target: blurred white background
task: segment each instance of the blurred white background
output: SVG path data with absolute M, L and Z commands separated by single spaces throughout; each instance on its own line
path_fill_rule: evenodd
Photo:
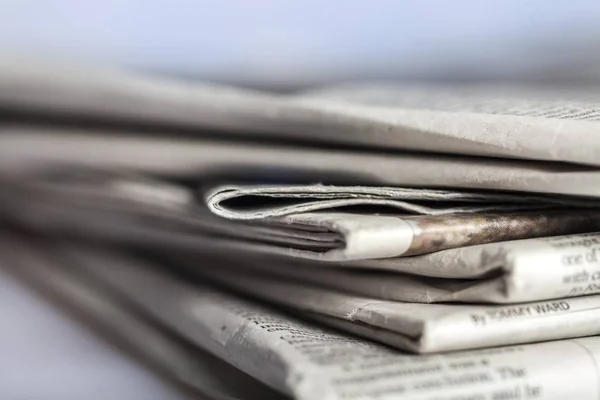
M 433 79 L 546 79 L 579 80 L 600 79 L 600 1 L 594 0 L 487 0 L 423 1 L 415 0 L 329 1 L 307 0 L 294 2 L 271 0 L 236 1 L 229 0 L 209 1 L 175 0 L 168 1 L 116 0 L 90 1 L 68 0 L 3 0 L 0 4 L 0 47 L 8 49 L 113 64 L 205 79 L 275 87 L 291 87 L 328 81 L 368 78 Z

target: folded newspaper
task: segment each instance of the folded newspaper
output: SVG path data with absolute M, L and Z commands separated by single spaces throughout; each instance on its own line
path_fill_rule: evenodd
M 413 216 L 404 214 L 324 211 L 318 212 L 296 212 L 312 206 L 323 208 L 349 205 L 345 199 L 334 200 L 335 204 L 315 204 L 301 195 L 295 199 L 301 203 L 297 206 L 287 205 L 261 212 L 248 211 L 252 218 L 261 218 L 252 224 L 237 224 L 211 217 L 191 189 L 176 183 L 104 172 L 79 170 L 75 173 L 48 173 L 26 179 L 4 179 L 5 194 L 0 196 L 6 209 L 14 209 L 10 214 L 18 214 L 23 199 L 29 199 L 30 205 L 25 211 L 28 216 L 34 209 L 63 208 L 66 212 L 87 214 L 90 219 L 94 213 L 104 212 L 106 217 L 120 213 L 130 219 L 137 215 L 143 225 L 149 225 L 152 217 L 159 220 L 168 230 L 191 231 L 208 234 L 219 234 L 272 247 L 272 251 L 320 261 L 350 261 L 411 256 L 477 244 L 544 236 L 600 231 L 600 210 L 596 201 L 567 199 L 472 192 L 440 191 L 393 188 L 348 188 L 332 187 L 332 191 L 345 191 L 345 196 L 354 197 L 349 204 L 375 205 L 367 191 L 387 194 L 387 202 L 423 215 Z M 208 209 L 222 216 L 221 196 L 209 196 Z M 278 188 L 276 193 L 266 196 L 285 196 Z M 324 194 L 330 187 L 322 187 L 318 191 Z M 505 212 L 489 213 L 494 208 Z M 514 208 L 526 210 L 508 212 Z
M 173 81 L 154 76 L 146 77 L 122 72 L 10 57 L 0 57 L 0 108 L 6 116 L 0 126 L 0 169 L 5 172 L 20 173 L 43 170 L 49 166 L 90 167 L 133 171 L 197 180 L 217 176 L 262 182 L 269 180 L 284 184 L 321 182 L 348 185 L 376 185 L 425 188 L 485 189 L 600 197 L 599 147 L 599 95 L 588 90 L 562 88 L 555 90 L 541 89 L 453 88 L 445 87 L 424 89 L 383 87 L 379 85 L 324 89 L 289 95 L 263 93 L 208 84 Z
M 598 398 L 600 341 L 590 338 L 431 356 L 406 355 L 376 342 L 414 353 L 444 352 L 599 335 L 600 283 L 600 212 L 600 95 L 584 88 L 418 87 L 369 84 L 325 88 L 289 94 L 277 94 L 0 56 L 0 221 L 15 228 L 49 233 L 53 239 L 3 237 L 3 256 L 13 273 L 103 327 L 165 375 L 191 389 L 219 398 L 280 397 L 244 373 L 284 394 L 303 399 L 435 398 L 454 399 Z M 232 295 L 230 291 L 241 292 L 314 322 L 350 333 L 346 336 L 299 321 Z M 223 374 L 239 377 L 239 385 L 228 385 Z M 565 386 L 562 376 L 573 373 L 577 382 Z
M 85 235 L 172 251 L 191 250 L 197 254 L 242 254 L 246 262 L 241 266 L 247 270 L 257 270 L 349 291 L 371 297 L 412 302 L 445 302 L 449 301 L 507 303 L 553 299 L 600 293 L 600 234 L 595 233 L 510 241 L 455 248 L 420 256 L 388 258 L 337 263 L 311 262 L 292 257 L 287 247 L 290 243 L 307 248 L 306 241 L 311 238 L 295 230 L 275 229 L 261 225 L 242 227 L 232 222 L 212 216 L 193 201 L 193 195 L 182 187 L 135 180 L 114 180 L 112 175 L 98 174 L 94 183 L 88 172 L 84 181 L 74 181 L 61 185 L 47 181 L 43 183 L 34 181 L 6 184 L 0 195 L 0 202 L 5 215 L 18 223 L 53 232 L 69 232 L 77 236 Z M 374 240 L 363 242 L 359 249 L 381 249 L 389 240 L 389 230 L 375 231 L 371 234 L 382 237 L 370 247 Z M 321 232 L 318 237 L 330 237 L 331 243 L 343 244 L 335 235 Z M 458 237 L 466 228 L 459 225 L 453 235 Z M 597 222 L 591 218 L 582 222 L 587 225 Z M 399 249 L 397 241 L 391 243 L 392 250 Z M 581 220 L 581 215 L 573 214 L 571 220 Z M 323 244 L 316 244 L 311 251 L 316 252 Z M 546 214 L 542 213 L 536 220 L 545 220 Z M 474 221 L 468 221 L 467 228 L 472 227 Z M 224 260 L 222 265 L 235 264 Z M 590 211 L 580 212 L 586 217 Z M 395 222 L 398 218 L 385 217 Z M 536 224 L 531 229 L 540 229 Z
M 298 229 L 298 235 L 283 243 L 291 255 L 325 261 L 341 261 L 398 257 L 430 253 L 446 249 L 486 243 L 535 237 L 598 231 L 600 227 L 600 215 L 597 211 L 572 207 L 578 204 L 597 208 L 598 202 L 556 198 L 470 192 L 419 190 L 415 189 L 320 186 L 303 187 L 249 188 L 220 188 L 207 195 L 207 207 L 216 214 L 234 220 L 257 220 L 276 229 Z M 381 206 L 399 209 L 400 213 L 367 213 L 359 211 L 352 213 L 332 211 L 310 212 L 358 205 Z M 536 211 L 507 212 L 514 209 L 537 209 Z M 407 216 L 405 212 L 429 216 Z
M 244 256 L 244 263 L 222 263 L 222 267 L 235 276 L 238 272 L 268 275 L 276 278 L 312 284 L 373 298 L 406 302 L 431 303 L 463 302 L 468 303 L 515 303 L 564 298 L 600 293 L 600 234 L 595 233 L 503 242 L 448 250 L 424 256 L 385 260 L 388 270 L 379 270 L 382 266 L 378 259 L 368 266 L 361 263 L 332 268 L 322 264 L 292 262 L 279 258 L 268 259 Z
M 419 356 L 407 355 L 379 345 L 315 326 L 237 297 L 202 283 L 192 284 L 142 262 L 115 252 L 71 244 L 54 253 L 57 261 L 84 271 L 130 302 L 139 311 L 183 336 L 192 342 L 259 380 L 284 393 L 299 399 L 385 399 L 532 398 L 548 400 L 575 398 L 584 400 L 597 398 L 599 377 L 596 365 L 599 361 L 600 340 L 596 337 L 437 355 Z M 48 266 L 30 263 L 31 271 L 44 272 Z M 562 378 L 568 375 L 570 379 L 568 386 Z
M 200 399 L 229 400 L 283 399 L 283 396 L 220 359 L 182 339 L 171 330 L 141 313 L 117 295 L 110 287 L 94 278 L 81 269 L 66 262 L 55 254 L 55 250 L 51 244 L 34 238 L 19 236 L 2 232 L 2 253 L 0 268 L 2 274 L 9 273 L 45 294 L 64 308 L 68 309 L 87 322 L 104 336 L 143 360 L 165 376 L 200 396 Z
M 44 124 L 8 119 L 0 124 L 0 169 L 5 173 L 24 176 L 51 168 L 75 169 L 88 168 L 140 173 L 155 176 L 219 183 L 247 181 L 257 183 L 273 182 L 286 184 L 319 182 L 328 184 L 462 189 L 508 191 L 575 196 L 600 197 L 600 170 L 594 167 L 563 163 L 527 161 L 426 153 L 386 152 L 363 149 L 323 148 L 286 142 L 266 143 L 233 138 L 226 140 L 225 135 L 177 134 L 167 129 L 159 131 L 115 126 L 104 127 L 92 124 L 88 127 L 69 125 L 68 120 Z
M 324 261 L 348 261 L 399 257 L 431 253 L 442 250 L 479 244 L 535 237 L 553 236 L 574 233 L 594 232 L 600 230 L 600 211 L 572 208 L 560 210 L 542 210 L 525 212 L 481 213 L 471 213 L 462 215 L 410 216 L 402 215 L 329 212 L 292 214 L 263 221 L 275 229 L 279 227 L 287 231 L 294 227 L 299 233 L 289 241 L 280 244 L 285 252 L 293 256 Z
M 217 129 L 228 138 L 261 138 L 295 142 L 410 150 L 472 155 L 571 162 L 598 166 L 600 158 L 600 137 L 597 132 L 600 119 L 600 97 L 597 92 L 586 87 L 553 89 L 530 87 L 419 87 L 367 84 L 327 88 L 288 95 L 279 95 L 207 84 L 165 79 L 155 76 L 137 75 L 121 71 L 81 66 L 6 55 L 0 57 L 0 106 L 15 113 L 36 112 L 42 116 L 50 114 L 142 125 L 148 128 L 181 128 L 196 134 L 199 128 Z
M 438 304 L 425 304 L 388 301 L 340 292 L 303 282 L 288 281 L 251 273 L 227 274 L 211 268 L 196 268 L 195 272 L 201 276 L 205 276 L 227 286 L 261 299 L 315 316 L 318 321 L 410 352 L 427 353 L 496 346 L 518 343 L 524 343 L 600 334 L 600 323 L 595 320 L 600 304 L 600 295 L 588 296 L 542 302 L 524 303 L 509 306 Z
M 256 185 L 254 186 L 223 186 L 211 190 L 205 195 L 207 207 L 217 215 L 234 220 L 257 220 L 294 214 L 359 206 L 392 210 L 413 214 L 440 215 L 502 211 L 570 207 L 599 207 L 597 200 L 554 196 L 538 196 L 520 193 L 484 192 L 448 190 L 440 190 L 394 187 L 368 186 L 306 185 L 290 186 Z
M 445 305 L 391 302 L 342 293 L 300 283 L 289 282 L 249 273 L 240 272 L 233 274 L 208 266 L 196 267 L 193 272 L 257 297 L 301 311 L 308 317 L 314 318 L 320 322 L 411 352 L 434 352 L 523 343 L 592 335 L 600 333 L 600 324 L 595 316 L 600 305 L 600 296 L 590 296 L 546 302 L 517 304 L 513 306 Z M 121 291 L 133 294 L 143 290 L 144 284 L 152 285 L 152 264 L 127 256 L 108 251 L 93 250 L 66 245 L 58 245 L 55 251 L 63 261 L 100 275 Z M 150 290 L 147 294 L 155 297 L 157 311 L 165 306 L 158 305 L 165 299 Z M 128 278 L 127 271 L 134 269 L 140 274 L 135 280 Z M 170 263 L 171 268 L 178 267 L 183 263 Z

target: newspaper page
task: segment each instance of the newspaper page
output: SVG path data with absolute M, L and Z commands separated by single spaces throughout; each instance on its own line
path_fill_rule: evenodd
M 599 233 L 594 233 L 510 241 L 456 248 L 419 256 L 339 262 L 331 262 L 321 258 L 303 261 L 302 253 L 290 252 L 287 245 L 302 246 L 304 253 L 330 250 L 344 244 L 335 234 L 320 231 L 318 243 L 314 241 L 314 233 L 256 225 L 242 229 L 238 224 L 200 212 L 189 200 L 192 194 L 179 187 L 147 181 L 110 179 L 103 183 L 57 185 L 47 182 L 40 186 L 32 182 L 6 186 L 0 193 L 3 214 L 17 223 L 50 232 L 62 232 L 77 236 L 92 236 L 107 240 L 175 251 L 192 251 L 198 254 L 240 253 L 247 262 L 241 267 L 265 269 L 275 266 L 271 272 L 348 290 L 368 296 L 393 300 L 425 302 L 443 302 L 447 301 L 507 303 L 542 300 L 599 293 L 600 287 L 597 283 L 600 264 L 598 259 Z M 371 249 L 378 250 L 390 240 L 385 234 Z M 399 243 L 393 242 L 390 249 L 397 252 Z M 389 232 L 376 230 L 372 237 Z M 445 279 L 426 279 L 417 276 Z
M 141 177 L 129 177 L 113 173 L 100 173 L 92 174 L 88 171 L 80 171 L 77 177 L 36 176 L 25 179 L 5 178 L 1 184 L 3 189 L 0 193 L 1 212 L 8 218 L 37 228 L 52 229 L 59 231 L 94 232 L 101 231 L 110 235 L 110 231 L 117 231 L 137 226 L 143 230 L 159 232 L 176 237 L 178 233 L 187 234 L 202 241 L 202 236 L 227 237 L 250 241 L 262 241 L 275 245 L 301 245 L 312 240 L 315 250 L 323 248 L 322 241 L 338 241 L 338 235 L 325 232 L 319 235 L 320 242 L 313 239 L 310 232 L 304 232 L 294 228 L 274 227 L 259 224 L 245 227 L 213 215 L 202 205 L 194 200 L 193 190 L 169 182 Z
M 158 126 L 181 128 L 198 133 L 199 128 L 218 129 L 223 137 L 260 137 L 274 140 L 391 149 L 401 149 L 509 158 L 522 158 L 599 165 L 600 141 L 597 132 L 600 115 L 600 98 L 590 89 L 560 87 L 555 89 L 480 87 L 415 87 L 369 84 L 328 88 L 285 96 L 188 81 L 178 81 L 114 70 L 48 62 L 5 54 L 0 60 L 0 107 L 22 113 L 55 114 L 66 117 L 92 118 L 144 125 L 149 128 Z
M 158 134 L 145 136 L 134 130 L 111 131 L 98 128 L 81 129 L 62 127 L 48 127 L 2 124 L 0 128 L 0 170 L 7 174 L 25 175 L 56 168 L 93 168 L 116 171 L 142 173 L 157 176 L 220 183 L 231 181 L 302 183 L 322 182 L 331 184 L 465 189 L 480 190 L 484 189 L 594 197 L 600 197 L 600 172 L 594 168 L 565 164 L 417 153 L 379 153 L 362 150 L 316 148 L 219 140 L 213 139 L 197 140 L 187 137 L 164 137 Z
M 487 243 L 536 237 L 600 231 L 600 215 L 597 211 L 576 208 L 577 203 L 585 207 L 598 207 L 598 201 L 497 193 L 449 191 L 402 188 L 368 187 L 344 187 L 328 185 L 284 186 L 220 187 L 208 192 L 206 198 L 207 207 L 215 214 L 231 220 L 258 222 L 282 229 L 296 228 L 304 236 L 302 242 L 296 237 L 284 244 L 293 255 L 324 261 L 343 261 L 420 255 L 447 249 Z M 367 214 L 360 207 L 352 213 L 340 212 L 339 207 L 358 206 L 379 207 Z M 319 243 L 322 250 L 313 250 Z M 337 235 L 336 240 L 331 240 L 332 233 Z M 410 216 L 410 214 L 421 214 L 426 216 Z M 537 209 L 529 212 L 520 209 Z
M 578 207 L 599 207 L 598 202 L 594 199 L 551 196 L 540 196 L 494 192 L 459 191 L 453 190 L 440 190 L 394 187 L 370 186 L 304 185 L 294 186 L 257 185 L 253 186 L 222 186 L 208 191 L 205 195 L 206 206 L 215 214 L 225 218 L 236 220 L 257 220 L 294 214 L 351 207 L 362 206 L 392 210 L 411 214 L 436 215 L 533 209 L 557 208 L 563 206 Z
M 496 203 L 490 208 L 505 209 L 504 213 L 492 214 L 472 212 L 486 210 L 487 205 L 451 207 L 444 211 L 454 211 L 461 215 L 434 215 L 429 217 L 396 215 L 333 213 L 306 213 L 286 215 L 276 218 L 265 217 L 253 224 L 237 225 L 218 218 L 212 218 L 190 188 L 167 180 L 115 172 L 76 169 L 67 171 L 46 171 L 44 175 L 31 176 L 26 179 L 5 178 L 5 200 L 20 205 L 24 198 L 46 207 L 53 202 L 59 207 L 78 207 L 93 211 L 106 210 L 130 213 L 129 219 L 143 212 L 166 221 L 163 225 L 206 231 L 215 234 L 221 234 L 293 248 L 298 256 L 334 261 L 391 257 L 422 254 L 457 247 L 490 242 L 600 230 L 600 214 L 597 201 L 534 197 L 487 193 L 421 190 L 389 188 L 390 197 L 443 202 L 465 199 L 465 203 L 503 201 L 508 203 Z M 553 207 L 541 211 L 506 213 L 513 207 Z M 218 198 L 212 202 L 209 198 L 207 208 L 221 216 Z M 364 188 L 359 187 L 350 195 L 360 196 Z M 431 214 L 428 210 L 416 210 L 412 211 Z M 368 188 L 372 193 L 379 188 Z M 587 208 L 572 208 L 579 205 Z
M 250 273 L 227 274 L 210 268 L 195 268 L 196 273 L 261 299 L 304 312 L 331 317 L 326 320 L 341 320 L 339 324 L 332 325 L 354 332 L 353 326 L 362 326 L 362 332 L 355 332 L 406 351 L 426 353 L 467 349 L 595 335 L 600 333 L 600 323 L 593 321 L 600 305 L 600 296 L 587 296 L 541 302 L 504 305 L 426 304 L 389 301 L 342 292 L 303 282 L 278 279 L 274 277 Z M 354 324 L 342 324 L 346 321 Z
M 3 272 L 8 272 L 49 297 L 59 305 L 82 317 L 97 330 L 102 330 L 106 337 L 135 354 L 168 378 L 175 381 L 194 394 L 194 398 L 221 400 L 283 399 L 283 396 L 211 354 L 183 340 L 163 326 L 147 318 L 119 299 L 111 289 L 72 266 L 57 258 L 43 241 L 29 237 L 2 232 L 2 244 Z
M 570 208 L 568 209 L 493 213 L 461 214 L 437 216 L 410 216 L 404 215 L 325 212 L 292 214 L 262 221 L 275 228 L 280 227 L 284 229 L 296 228 L 300 232 L 304 233 L 305 240 L 299 243 L 297 239 L 280 245 L 293 256 L 324 261 L 346 261 L 376 259 L 418 255 L 467 246 L 512 240 L 578 233 L 586 233 L 600 230 L 600 212 L 596 210 Z M 309 248 L 309 244 L 315 245 L 320 244 L 321 249 Z M 240 227 L 240 232 L 246 226 L 253 227 L 250 223 Z M 336 235 L 336 241 L 331 240 L 332 233 Z
M 232 263 L 234 267 L 255 271 L 265 270 L 283 277 L 290 277 L 377 298 L 414 302 L 463 302 L 508 303 L 543 300 L 600 293 L 599 277 L 600 265 L 597 259 L 598 234 L 564 236 L 504 242 L 447 250 L 422 256 L 357 261 L 340 263 L 290 257 L 290 253 L 278 247 L 259 242 L 245 241 L 208 231 L 178 231 L 162 224 L 152 224 L 145 215 L 142 222 L 131 218 L 131 214 L 77 212 L 76 208 L 40 208 L 36 206 L 25 210 L 21 208 L 11 216 L 15 222 L 52 234 L 59 233 L 73 238 L 88 237 L 113 242 L 185 254 L 191 257 L 235 254 L 244 258 L 245 264 L 239 265 L 227 255 L 220 264 Z
M 497 243 L 450 250 L 425 256 L 386 260 L 390 268 L 395 263 L 395 270 L 377 270 L 376 264 L 367 269 L 359 265 L 328 268 L 319 263 L 300 263 L 277 259 L 269 260 L 245 256 L 243 264 L 232 262 L 222 264 L 222 268 L 228 268 L 234 275 L 238 270 L 260 274 L 265 274 L 282 279 L 308 283 L 373 298 L 405 302 L 432 303 L 462 302 L 467 303 L 517 303 L 573 297 L 600 293 L 600 262 L 597 257 L 600 247 L 600 238 L 598 234 L 586 234 Z M 194 261 L 186 261 L 191 265 Z
M 593 233 L 501 242 L 457 248 L 420 256 L 375 259 L 339 263 L 320 259 L 305 260 L 280 244 L 308 247 L 312 234 L 306 236 L 260 226 L 242 229 L 234 223 L 188 209 L 189 203 L 172 200 L 188 196 L 173 196 L 167 185 L 164 194 L 156 184 L 147 188 L 136 181 L 134 186 L 124 185 L 130 181 L 122 181 L 117 185 L 79 186 L 78 190 L 54 187 L 60 195 L 51 196 L 45 191 L 20 191 L 14 185 L 1 191 L 2 213 L 17 223 L 51 233 L 61 233 L 76 237 L 85 236 L 146 247 L 200 255 L 241 254 L 246 261 L 240 268 L 264 271 L 349 291 L 371 297 L 412 302 L 444 302 L 448 301 L 506 303 L 543 300 L 599 293 L 598 276 L 600 265 L 598 258 L 599 234 Z M 312 252 L 323 251 L 326 232 L 320 233 L 321 243 L 313 245 Z M 339 246 L 336 236 L 328 236 L 331 247 Z M 378 244 L 389 242 L 386 235 Z M 233 266 L 238 266 L 235 260 L 229 260 Z
M 528 303 L 510 306 L 426 304 L 393 302 L 347 294 L 315 286 L 276 279 L 249 273 L 223 273 L 211 266 L 195 267 L 194 273 L 262 299 L 310 314 L 316 314 L 341 323 L 353 322 L 342 327 L 357 326 L 365 332 L 358 333 L 404 350 L 424 353 L 495 346 L 593 335 L 600 331 L 600 323 L 594 318 L 600 301 L 600 296 L 589 296 L 548 302 Z M 83 252 L 67 250 L 68 256 L 74 258 L 83 265 L 105 265 L 108 261 L 99 256 L 92 259 Z M 111 280 L 118 280 L 121 272 L 105 266 L 103 270 Z
M 590 233 L 494 243 L 448 250 L 417 257 L 360 261 L 346 264 L 344 270 L 329 271 L 316 265 L 309 272 L 299 268 L 293 269 L 293 275 L 306 280 L 310 273 L 312 280 L 366 295 L 393 300 L 428 302 L 444 301 L 511 303 L 570 297 L 600 293 L 600 262 L 598 256 L 600 252 L 600 233 Z M 411 277 L 396 274 L 399 272 L 433 278 L 433 282 L 427 278 Z M 292 268 L 279 268 L 276 273 L 290 273 Z M 369 272 L 365 270 L 385 270 L 388 272 Z
M 102 212 L 109 218 L 122 218 L 146 226 L 153 223 L 169 231 L 175 230 L 225 236 L 246 241 L 263 242 L 274 247 L 275 251 L 286 252 L 294 256 L 323 261 L 345 261 L 410 256 L 476 244 L 543 236 L 595 231 L 600 230 L 600 211 L 592 208 L 570 208 L 511 213 L 414 216 L 325 212 L 295 214 L 263 219 L 251 224 L 238 224 L 210 215 L 202 204 L 197 201 L 192 190 L 181 185 L 162 180 L 123 176 L 117 173 L 107 173 L 78 171 L 75 177 L 45 175 L 23 180 L 5 179 L 5 192 L 0 198 L 11 217 L 22 213 L 26 219 L 36 209 L 42 212 L 50 207 L 61 208 L 74 215 L 78 212 L 84 220 Z M 436 191 L 427 195 L 432 196 L 459 197 L 461 193 Z M 22 201 L 28 201 L 28 207 L 22 208 Z
M 91 250 L 85 257 L 80 251 L 80 266 L 109 282 L 125 296 L 152 315 L 195 343 L 257 378 L 298 399 L 322 400 L 351 399 L 530 399 L 561 400 L 566 398 L 595 399 L 600 395 L 598 382 L 600 377 L 597 367 L 600 342 L 596 337 L 437 355 L 418 356 L 403 354 L 392 349 L 303 322 L 199 283 L 192 285 L 152 268 L 113 253 L 110 260 Z M 563 378 L 568 375 L 568 385 Z

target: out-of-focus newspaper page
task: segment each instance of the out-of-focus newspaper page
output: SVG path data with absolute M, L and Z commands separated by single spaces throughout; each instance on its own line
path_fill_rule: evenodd
M 600 116 L 600 100 L 598 95 L 589 89 L 561 87 L 554 89 L 491 87 L 415 87 L 369 84 L 327 88 L 288 95 L 280 95 L 194 82 L 168 80 L 155 76 L 140 76 L 120 71 L 46 62 L 3 55 L 0 59 L 0 107 L 19 113 L 55 114 L 61 117 L 79 117 L 138 124 L 154 129 L 158 126 L 183 128 L 196 134 L 202 128 L 219 129 L 225 137 L 259 137 L 274 140 L 391 149 L 402 149 L 485 156 L 534 159 L 599 165 L 600 137 L 597 133 Z
M 93 168 L 144 173 L 166 177 L 205 179 L 214 178 L 219 182 L 247 180 L 264 182 L 269 179 L 289 184 L 293 182 L 322 182 L 345 185 L 376 185 L 406 187 L 508 190 L 525 192 L 600 197 L 600 172 L 595 168 L 568 164 L 420 153 L 385 153 L 362 150 L 331 149 L 208 139 L 199 140 L 185 136 L 143 135 L 137 130 L 113 130 L 94 128 L 85 129 L 63 126 L 37 126 L 5 123 L 0 128 L 0 167 L 4 173 L 23 174 L 59 168 Z
M 129 352 L 134 354 L 141 360 L 149 364 L 166 377 L 187 389 L 185 398 L 183 392 L 181 398 L 228 400 L 283 399 L 283 396 L 256 381 L 249 376 L 203 350 L 199 349 L 164 327 L 139 313 L 105 284 L 89 276 L 81 269 L 69 264 L 67 260 L 56 257 L 49 245 L 39 238 L 19 236 L 2 232 L 2 271 L 10 274 L 46 295 L 58 304 L 82 317 L 97 330 Z

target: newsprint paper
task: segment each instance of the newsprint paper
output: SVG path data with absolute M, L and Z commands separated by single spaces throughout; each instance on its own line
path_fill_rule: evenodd
M 180 137 L 166 130 L 152 135 L 143 135 L 140 130 L 126 129 L 113 130 L 96 128 L 78 128 L 66 126 L 35 126 L 7 122 L 0 125 L 0 167 L 5 173 L 20 174 L 35 173 L 54 168 L 94 168 L 116 171 L 143 173 L 156 176 L 202 180 L 217 177 L 219 183 L 244 179 L 264 183 L 268 177 L 289 184 L 296 182 L 321 182 L 346 185 L 377 185 L 401 187 L 508 190 L 523 192 L 600 197 L 600 172 L 597 168 L 568 164 L 420 153 L 385 153 L 354 149 L 329 149 L 257 142 L 227 141 L 210 138 L 191 138 L 185 135 Z
M 318 143 L 349 147 L 415 150 L 507 158 L 520 158 L 599 165 L 600 155 L 600 137 L 597 132 L 600 116 L 600 99 L 596 91 L 584 88 L 557 87 L 553 89 L 529 87 L 512 88 L 493 86 L 454 87 L 450 86 L 416 87 L 366 83 L 282 95 L 196 82 L 174 80 L 113 70 L 39 60 L 8 54 L 0 54 L 0 107 L 12 112 L 54 114 L 60 117 L 85 118 L 134 124 L 151 128 L 162 127 L 181 128 L 199 135 L 203 127 L 219 131 L 226 138 L 258 138 L 301 143 Z
M 600 234 L 593 233 L 503 242 L 453 249 L 421 256 L 355 262 L 348 264 L 301 263 L 283 259 L 255 259 L 245 256 L 245 263 L 238 265 L 232 263 L 231 269 L 251 270 L 283 279 L 290 279 L 314 284 L 375 298 L 420 303 L 453 302 L 480 303 L 514 303 L 581 296 L 600 292 Z
M 404 354 L 377 344 L 316 327 L 254 304 L 200 283 L 192 285 L 154 269 L 148 264 L 116 253 L 89 249 L 63 249 L 63 260 L 68 260 L 111 286 L 139 308 L 203 348 L 280 391 L 301 400 L 382 399 L 533 399 L 560 400 L 571 398 L 595 400 L 600 394 L 600 375 L 596 365 L 600 360 L 600 339 L 595 337 L 438 355 L 418 356 Z
M 567 338 L 600 334 L 600 322 L 596 320 L 600 307 L 600 295 L 587 296 L 541 302 L 506 305 L 427 304 L 390 301 L 350 294 L 300 282 L 288 281 L 251 273 L 232 274 L 208 268 L 196 268 L 196 273 L 258 298 L 304 312 L 323 317 L 318 319 L 334 326 L 407 351 L 425 353 L 477 348 Z
M 75 169 L 69 172 L 64 171 L 32 176 L 27 179 L 7 178 L 0 182 L 5 185 L 4 194 L 0 197 L 5 209 L 17 208 L 8 214 L 18 214 L 24 200 L 30 204 L 24 211 L 28 215 L 36 203 L 45 208 L 52 204 L 74 212 L 73 207 L 86 210 L 90 213 L 103 209 L 131 213 L 130 218 L 142 211 L 161 218 L 166 230 L 195 228 L 210 233 L 219 233 L 281 247 L 274 250 L 295 256 L 323 261 L 344 261 L 411 256 L 477 244 L 535 237 L 600 231 L 600 211 L 597 201 L 511 195 L 470 192 L 419 190 L 399 188 L 369 189 L 371 193 L 387 192 L 392 203 L 403 203 L 418 208 L 412 211 L 423 215 L 337 212 L 333 211 L 303 212 L 271 217 L 266 216 L 252 223 L 231 223 L 228 219 L 238 221 L 237 217 L 219 218 L 209 216 L 208 209 L 222 217 L 223 209 L 217 195 L 210 198 L 206 207 L 190 188 L 174 182 L 124 173 L 114 173 L 98 170 Z M 487 207 L 509 210 L 513 207 L 542 208 L 541 210 L 491 213 L 477 211 Z M 445 202 L 463 202 L 461 206 L 449 207 L 457 214 L 439 215 Z M 348 188 L 347 196 L 363 196 L 366 188 Z M 425 209 L 417 202 L 405 202 L 410 199 L 436 203 L 435 211 L 430 205 Z
M 599 207 L 596 200 L 575 200 L 545 196 L 521 196 L 507 194 L 376 187 L 315 186 L 285 187 L 217 188 L 206 196 L 207 207 L 215 214 L 231 220 L 252 222 L 239 227 L 239 231 L 261 224 L 267 225 L 273 230 L 279 229 L 283 231 L 296 230 L 297 234 L 287 242 L 281 241 L 281 245 L 297 256 L 325 261 L 342 261 L 410 256 L 435 252 L 446 249 L 500 241 L 600 231 L 600 211 L 588 207 Z M 359 205 L 363 207 L 351 213 L 342 208 Z M 370 212 L 363 211 L 365 206 L 370 206 Z M 578 203 L 587 208 L 577 207 Z
M 296 182 L 309 183 L 318 182 L 343 185 L 376 185 L 401 187 L 505 190 L 534 193 L 600 197 L 600 172 L 598 168 L 569 164 L 421 153 L 399 153 L 378 152 L 356 149 L 319 148 L 286 144 L 253 142 L 208 138 L 193 138 L 188 135 L 177 136 L 167 130 L 150 135 L 144 135 L 133 129 L 81 128 L 67 126 L 41 126 L 7 122 L 0 124 L 0 168 L 3 172 L 20 175 L 55 169 L 94 168 L 117 171 L 142 173 L 155 176 L 202 180 L 212 179 L 218 183 L 248 181 L 263 183 L 269 179 L 288 184 Z
M 450 249 L 474 245 L 512 240 L 580 233 L 588 233 L 600 230 L 600 210 L 565 209 L 563 210 L 545 210 L 525 212 L 432 216 L 411 216 L 388 214 L 359 214 L 328 212 L 294 214 L 262 221 L 274 231 L 281 230 L 281 238 L 292 229 L 298 232 L 287 240 L 280 240 L 278 244 L 283 250 L 293 256 L 323 261 L 347 261 L 389 258 L 420 255 Z M 238 227 L 240 234 L 246 230 L 255 229 L 256 224 L 246 224 Z M 274 242 L 268 237 L 264 237 L 264 243 Z
M 284 396 L 264 385 L 220 359 L 180 338 L 171 331 L 141 314 L 117 296 L 111 288 L 95 279 L 80 268 L 57 256 L 49 243 L 29 237 L 2 232 L 2 257 L 0 261 L 0 271 L 2 275 L 9 273 L 44 294 L 58 305 L 82 318 L 105 337 L 139 358 L 167 378 L 187 389 L 195 400 L 270 400 L 283 399 Z
M 37 230 L 79 236 L 93 236 L 101 239 L 172 251 L 190 251 L 197 254 L 242 254 L 245 262 L 234 267 L 255 270 L 267 270 L 272 273 L 377 298 L 413 302 L 444 302 L 448 301 L 506 303 L 543 300 L 600 293 L 600 233 L 594 233 L 510 241 L 456 248 L 419 256 L 338 262 L 303 259 L 306 252 L 290 251 L 287 246 L 294 237 L 299 243 L 306 243 L 306 238 L 284 230 L 255 225 L 244 228 L 233 222 L 200 212 L 189 199 L 189 193 L 170 186 L 144 185 L 138 181 L 124 181 L 103 185 L 76 185 L 58 190 L 34 188 L 25 184 L 5 186 L 0 199 L 6 217 Z M 375 244 L 380 246 L 389 242 L 380 239 Z M 365 242 L 362 247 L 367 249 L 372 242 Z
M 348 208 L 354 206 L 367 206 L 372 209 L 391 210 L 400 213 L 427 215 L 443 215 L 452 214 L 552 208 L 565 207 L 599 207 L 598 202 L 593 199 L 547 196 L 518 193 L 444 190 L 375 186 L 344 186 L 319 184 L 321 185 L 283 185 L 221 186 L 210 190 L 204 195 L 207 207 L 214 213 L 222 217 L 234 220 L 256 220 L 324 210 Z
M 307 285 L 281 281 L 248 273 L 220 273 L 218 268 L 205 266 L 194 270 L 197 274 L 204 275 L 257 297 L 319 316 L 345 329 L 355 330 L 362 335 L 414 352 L 432 352 L 482 347 L 592 335 L 600 332 L 600 323 L 593 316 L 597 314 L 600 303 L 600 296 L 590 296 L 547 302 L 521 304 L 513 306 L 451 305 L 403 303 L 385 301 L 350 295 Z M 122 285 L 128 280 L 121 276 L 128 269 L 115 260 L 108 266 L 110 260 L 98 252 L 93 260 L 85 251 L 68 250 L 67 256 L 77 259 L 82 265 L 103 265 L 102 272 L 115 285 Z M 142 289 L 129 286 L 128 291 L 135 293 Z M 162 296 L 155 295 L 158 302 L 162 301 Z

